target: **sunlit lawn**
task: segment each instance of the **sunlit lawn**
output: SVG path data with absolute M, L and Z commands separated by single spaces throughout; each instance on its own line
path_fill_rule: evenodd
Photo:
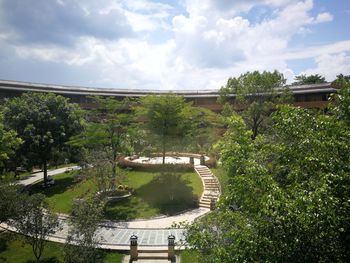
M 202 193 L 202 184 L 200 178 L 194 173 L 183 173 L 176 175 L 172 175 L 166 174 L 161 176 L 157 173 L 132 171 L 127 173 L 125 180 L 125 184 L 135 189 L 135 193 L 127 199 L 108 204 L 105 211 L 106 218 L 118 220 L 122 220 L 138 218 L 150 218 L 161 214 L 171 215 L 196 206 L 196 202 Z M 74 182 L 73 172 L 53 176 L 55 180 L 55 185 L 46 189 L 42 189 L 40 183 L 32 188 L 32 193 L 41 192 L 45 194 L 51 207 L 55 212 L 64 213 L 70 213 L 74 199 L 86 197 L 98 190 L 92 179 L 79 182 Z

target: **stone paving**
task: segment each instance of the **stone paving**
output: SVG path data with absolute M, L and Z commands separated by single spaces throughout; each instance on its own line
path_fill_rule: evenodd
M 174 223 L 186 222 L 191 223 L 197 218 L 209 212 L 209 208 L 200 208 L 192 210 L 173 216 L 168 217 L 164 216 L 146 220 L 120 221 L 121 222 L 109 221 L 102 221 L 97 231 L 97 236 L 101 241 L 101 247 L 116 250 L 129 250 L 130 239 L 131 235 L 137 235 L 138 237 L 139 248 L 145 250 L 163 250 L 167 249 L 167 237 L 171 234 L 175 236 L 176 245 L 176 249 L 184 249 L 184 247 L 180 246 L 185 237 L 185 230 L 177 228 L 172 230 L 171 227 Z M 64 243 L 68 233 L 68 215 L 59 215 L 60 224 L 63 228 L 48 238 L 49 240 L 57 242 Z M 24 185 L 29 185 L 40 181 L 43 177 L 43 173 L 39 172 L 24 180 L 19 181 L 18 183 Z M 47 174 L 53 176 L 65 172 L 66 170 L 77 169 L 77 166 L 73 166 L 49 171 Z M 12 231 L 16 231 L 15 229 L 3 223 L 1 227 L 6 228 Z

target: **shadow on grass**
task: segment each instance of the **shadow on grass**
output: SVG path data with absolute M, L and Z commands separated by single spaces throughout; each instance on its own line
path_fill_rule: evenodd
M 55 257 L 52 257 L 48 258 L 40 259 L 39 263 L 60 263 L 61 261 Z M 26 263 L 37 263 L 37 261 L 35 260 L 27 260 Z
M 127 220 L 139 217 L 144 218 L 155 216 L 156 214 L 173 215 L 188 209 L 197 207 L 197 202 L 198 196 L 193 194 L 193 189 L 190 185 L 190 181 L 183 179 L 180 175 L 169 173 L 163 173 L 158 176 L 154 177 L 150 182 L 142 186 L 136 190 L 133 196 L 128 199 L 120 201 L 114 204 L 109 204 L 106 208 L 105 214 L 107 218 L 112 219 Z
M 190 185 L 190 180 L 184 180 L 181 175 L 169 173 L 163 173 L 156 177 L 149 183 L 141 187 L 137 192 L 150 206 L 158 208 L 161 214 L 172 215 L 186 209 L 191 208 L 195 206 L 194 200 L 198 198 L 197 196 L 193 195 L 193 189 Z
M 74 182 L 74 178 L 72 177 L 63 177 L 65 178 L 61 178 L 55 179 L 55 185 L 45 188 L 42 187 L 42 183 L 38 183 L 29 188 L 29 193 L 32 194 L 41 193 L 47 196 L 48 197 L 50 197 L 54 195 L 63 193 L 73 186 L 74 185 L 80 183 L 78 182 Z
M 1 232 L 0 235 L 0 253 L 6 251 L 6 250 L 8 246 L 7 242 L 8 242 L 10 236 L 5 232 Z M 1 261 L 1 256 L 0 258 L 0 263 Z

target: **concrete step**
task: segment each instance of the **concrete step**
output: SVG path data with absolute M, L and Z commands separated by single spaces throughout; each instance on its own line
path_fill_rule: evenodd
M 142 252 L 144 253 L 139 253 L 138 255 L 138 259 L 155 259 L 153 260 L 162 259 L 168 259 L 168 253 L 150 253 Z
M 202 198 L 206 198 L 210 199 L 213 198 L 218 198 L 221 196 L 219 194 L 215 194 L 211 195 L 207 194 L 209 195 L 203 195 Z
M 211 199 L 215 199 L 215 200 L 219 198 L 217 197 L 202 197 L 200 201 L 211 201 Z
M 210 205 L 202 204 L 200 204 L 200 207 L 206 208 L 210 208 Z
M 202 170 L 204 171 L 197 171 L 197 173 L 199 173 L 201 175 L 212 174 L 210 170 L 206 171 Z
M 201 202 L 209 202 L 210 203 L 212 199 L 214 199 L 216 202 L 218 198 L 202 198 L 200 201 Z
M 202 174 L 212 174 L 210 170 L 197 170 L 197 173 Z

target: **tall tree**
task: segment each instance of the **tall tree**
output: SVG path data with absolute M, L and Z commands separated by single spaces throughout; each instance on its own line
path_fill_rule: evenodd
M 192 107 L 187 103 L 186 103 L 183 97 L 170 94 L 160 96 L 150 95 L 142 98 L 140 103 L 141 105 L 138 109 L 138 113 L 144 121 L 147 129 L 150 133 L 150 136 L 156 136 L 155 142 L 162 153 L 163 161 L 163 165 L 165 162 L 166 150 L 175 144 L 175 141 L 178 141 L 185 137 L 186 132 L 186 128 L 188 124 L 189 116 L 186 114 L 192 112 L 187 108 Z M 169 145 L 171 141 L 172 145 Z
M 103 151 L 105 158 L 109 161 L 112 166 L 112 178 L 113 182 L 117 179 L 117 157 L 131 151 L 132 146 L 131 145 L 132 139 L 130 135 L 133 129 L 133 116 L 131 104 L 133 103 L 130 99 L 126 99 L 119 101 L 113 98 L 93 97 L 98 106 L 97 108 L 88 112 L 86 116 L 87 122 L 86 128 L 84 132 L 78 135 L 73 137 L 70 143 L 74 145 L 82 145 L 89 148 Z M 114 188 L 116 183 L 113 183 L 111 188 Z
M 252 139 L 255 139 L 267 118 L 271 113 L 277 103 L 290 101 L 291 97 L 288 88 L 282 88 L 286 81 L 282 74 L 277 71 L 271 72 L 261 72 L 255 71 L 253 72 L 248 72 L 237 78 L 229 78 L 226 86 L 221 88 L 220 93 L 220 100 L 222 103 L 231 100 L 230 96 L 234 96 L 234 109 L 241 114 L 245 121 L 252 131 Z
M 326 83 L 325 77 L 322 76 L 318 74 L 310 75 L 309 76 L 305 75 L 300 75 L 295 77 L 295 82 L 293 82 L 293 85 L 300 85 L 311 84 L 315 84 Z
M 35 194 L 27 198 L 21 203 L 21 207 L 22 213 L 19 213 L 13 222 L 14 225 L 19 232 L 25 235 L 25 239 L 32 247 L 33 252 L 38 262 L 39 262 L 43 251 L 45 246 L 45 239 L 51 234 L 55 233 L 55 231 L 59 229 L 59 224 L 57 215 L 51 212 L 48 207 L 47 203 L 45 200 L 45 196 L 41 194 Z
M 69 103 L 67 98 L 49 93 L 25 93 L 18 97 L 12 98 L 5 103 L 4 112 L 4 122 L 6 126 L 16 131 L 23 143 L 16 154 L 22 156 L 32 165 L 39 164 L 43 166 L 44 174 L 44 181 L 47 182 L 47 169 L 48 163 L 52 158 L 54 150 L 62 151 L 66 145 L 66 143 L 70 137 L 80 132 L 82 125 L 78 106 L 74 104 Z

